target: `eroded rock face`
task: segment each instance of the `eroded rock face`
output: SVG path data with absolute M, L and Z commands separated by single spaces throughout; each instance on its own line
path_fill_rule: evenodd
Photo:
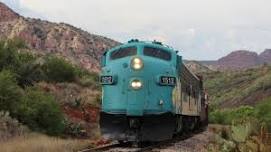
M 37 19 L 25 18 L 18 15 L 1 2 L 0 4 L 0 17 L 0 39 L 19 37 L 25 41 L 30 49 L 39 54 L 48 54 L 52 53 L 65 58 L 73 63 L 85 68 L 90 71 L 98 72 L 100 68 L 99 64 L 99 60 L 101 56 L 104 51 L 115 46 L 120 43 L 111 39 L 89 33 L 80 29 L 64 23 L 54 23 Z
M 199 63 L 201 62 L 195 61 L 185 61 L 185 64 L 188 69 L 195 74 L 199 74 L 200 75 L 202 73 L 207 73 L 212 71 L 213 70 L 203 64 Z
M 0 22 L 7 21 L 9 21 L 19 18 L 19 15 L 13 11 L 3 3 L 0 2 Z
M 261 62 L 266 63 L 271 63 L 271 49 L 264 49 L 266 50 L 259 55 L 259 56 L 261 60 Z
M 259 64 L 260 62 L 259 58 L 258 57 L 257 53 L 248 51 L 246 50 L 237 50 L 239 51 L 235 51 L 224 57 L 219 59 L 218 62 L 218 67 L 221 69 L 239 69 L 252 67 Z

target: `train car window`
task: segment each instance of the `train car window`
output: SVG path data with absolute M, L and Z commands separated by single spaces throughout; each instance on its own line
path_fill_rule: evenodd
M 104 52 L 101 58 L 101 65 L 103 68 L 106 64 L 106 53 L 108 52 Z
M 156 48 L 149 47 L 145 47 L 143 51 L 143 53 L 144 55 L 153 57 L 168 61 L 172 60 L 171 59 L 171 54 L 168 52 L 164 50 Z
M 125 48 L 121 48 L 112 52 L 110 55 L 110 59 L 113 60 L 129 56 L 132 56 L 137 54 L 137 48 L 135 47 L 127 47 Z

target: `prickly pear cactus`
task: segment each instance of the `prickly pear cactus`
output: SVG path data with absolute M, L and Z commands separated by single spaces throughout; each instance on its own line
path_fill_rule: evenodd
M 232 139 L 236 142 L 238 143 L 242 143 L 246 141 L 246 140 L 250 135 L 252 131 L 252 127 L 250 123 L 245 123 L 243 124 L 239 124 L 231 127 L 232 132 L 231 135 Z

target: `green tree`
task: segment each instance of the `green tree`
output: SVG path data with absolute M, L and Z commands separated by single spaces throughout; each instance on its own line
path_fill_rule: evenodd
M 38 131 L 43 131 L 51 135 L 56 135 L 61 134 L 64 130 L 64 118 L 60 108 L 60 105 L 58 105 L 53 96 L 47 93 L 45 93 L 35 88 L 27 88 L 24 97 L 23 95 L 22 101 L 20 105 L 18 116 L 17 116 L 20 121 L 27 125 L 32 129 Z
M 17 73 L 18 84 L 23 87 L 28 86 L 32 86 L 34 82 L 39 82 L 37 81 L 45 80 L 46 78 L 45 72 L 43 71 L 42 66 L 38 63 L 32 62 L 28 62 L 30 63 L 22 63 L 20 67 L 18 68 Z
M 14 38 L 6 40 L 7 45 L 17 49 L 23 49 L 27 48 L 27 45 L 24 40 L 18 37 L 14 37 Z
M 13 114 L 17 112 L 17 110 L 16 108 L 20 101 L 22 94 L 22 92 L 20 88 L 17 84 L 14 74 L 12 72 L 5 70 L 4 70 L 0 72 L 0 110 L 9 111 Z
M 16 67 L 17 69 L 19 65 L 18 55 L 17 57 L 16 47 L 13 46 L 12 43 L 8 43 L 5 41 L 1 41 L 0 44 L 0 71 L 4 69 L 9 69 L 15 71 Z
M 76 74 L 74 67 L 69 63 L 63 59 L 55 57 L 49 57 L 46 61 L 44 66 L 44 70 L 49 81 L 56 82 L 70 82 L 75 80 Z
M 258 119 L 262 122 L 265 123 L 269 130 L 270 132 L 271 130 L 271 97 L 270 97 L 266 99 L 256 106 L 255 114 Z

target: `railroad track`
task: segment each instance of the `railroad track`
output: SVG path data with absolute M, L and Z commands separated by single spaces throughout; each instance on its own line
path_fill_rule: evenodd
M 83 150 L 77 151 L 80 152 L 144 152 L 151 151 L 154 149 L 158 149 L 160 148 L 169 146 L 182 140 L 188 139 L 189 138 L 196 134 L 200 133 L 202 131 L 196 131 L 196 132 L 185 134 L 178 136 L 174 137 L 173 139 L 160 142 L 152 143 L 144 143 L 139 147 L 133 147 L 133 144 L 128 142 L 129 143 L 123 143 L 121 144 L 117 142 L 99 147 L 93 148 L 87 148 Z
M 79 152 L 95 152 L 109 150 L 109 149 L 119 147 L 123 145 L 117 142 L 112 142 L 114 143 L 104 145 L 99 147 L 91 148 L 87 148 L 82 150 L 76 151 Z
M 133 147 L 131 143 L 127 143 L 121 144 L 115 143 L 117 144 L 112 144 L 99 147 L 95 148 L 91 148 L 78 151 L 79 152 L 103 152 L 101 151 L 106 152 L 141 152 L 148 151 L 155 147 L 156 146 L 155 144 L 149 145 L 145 145 L 142 147 Z

